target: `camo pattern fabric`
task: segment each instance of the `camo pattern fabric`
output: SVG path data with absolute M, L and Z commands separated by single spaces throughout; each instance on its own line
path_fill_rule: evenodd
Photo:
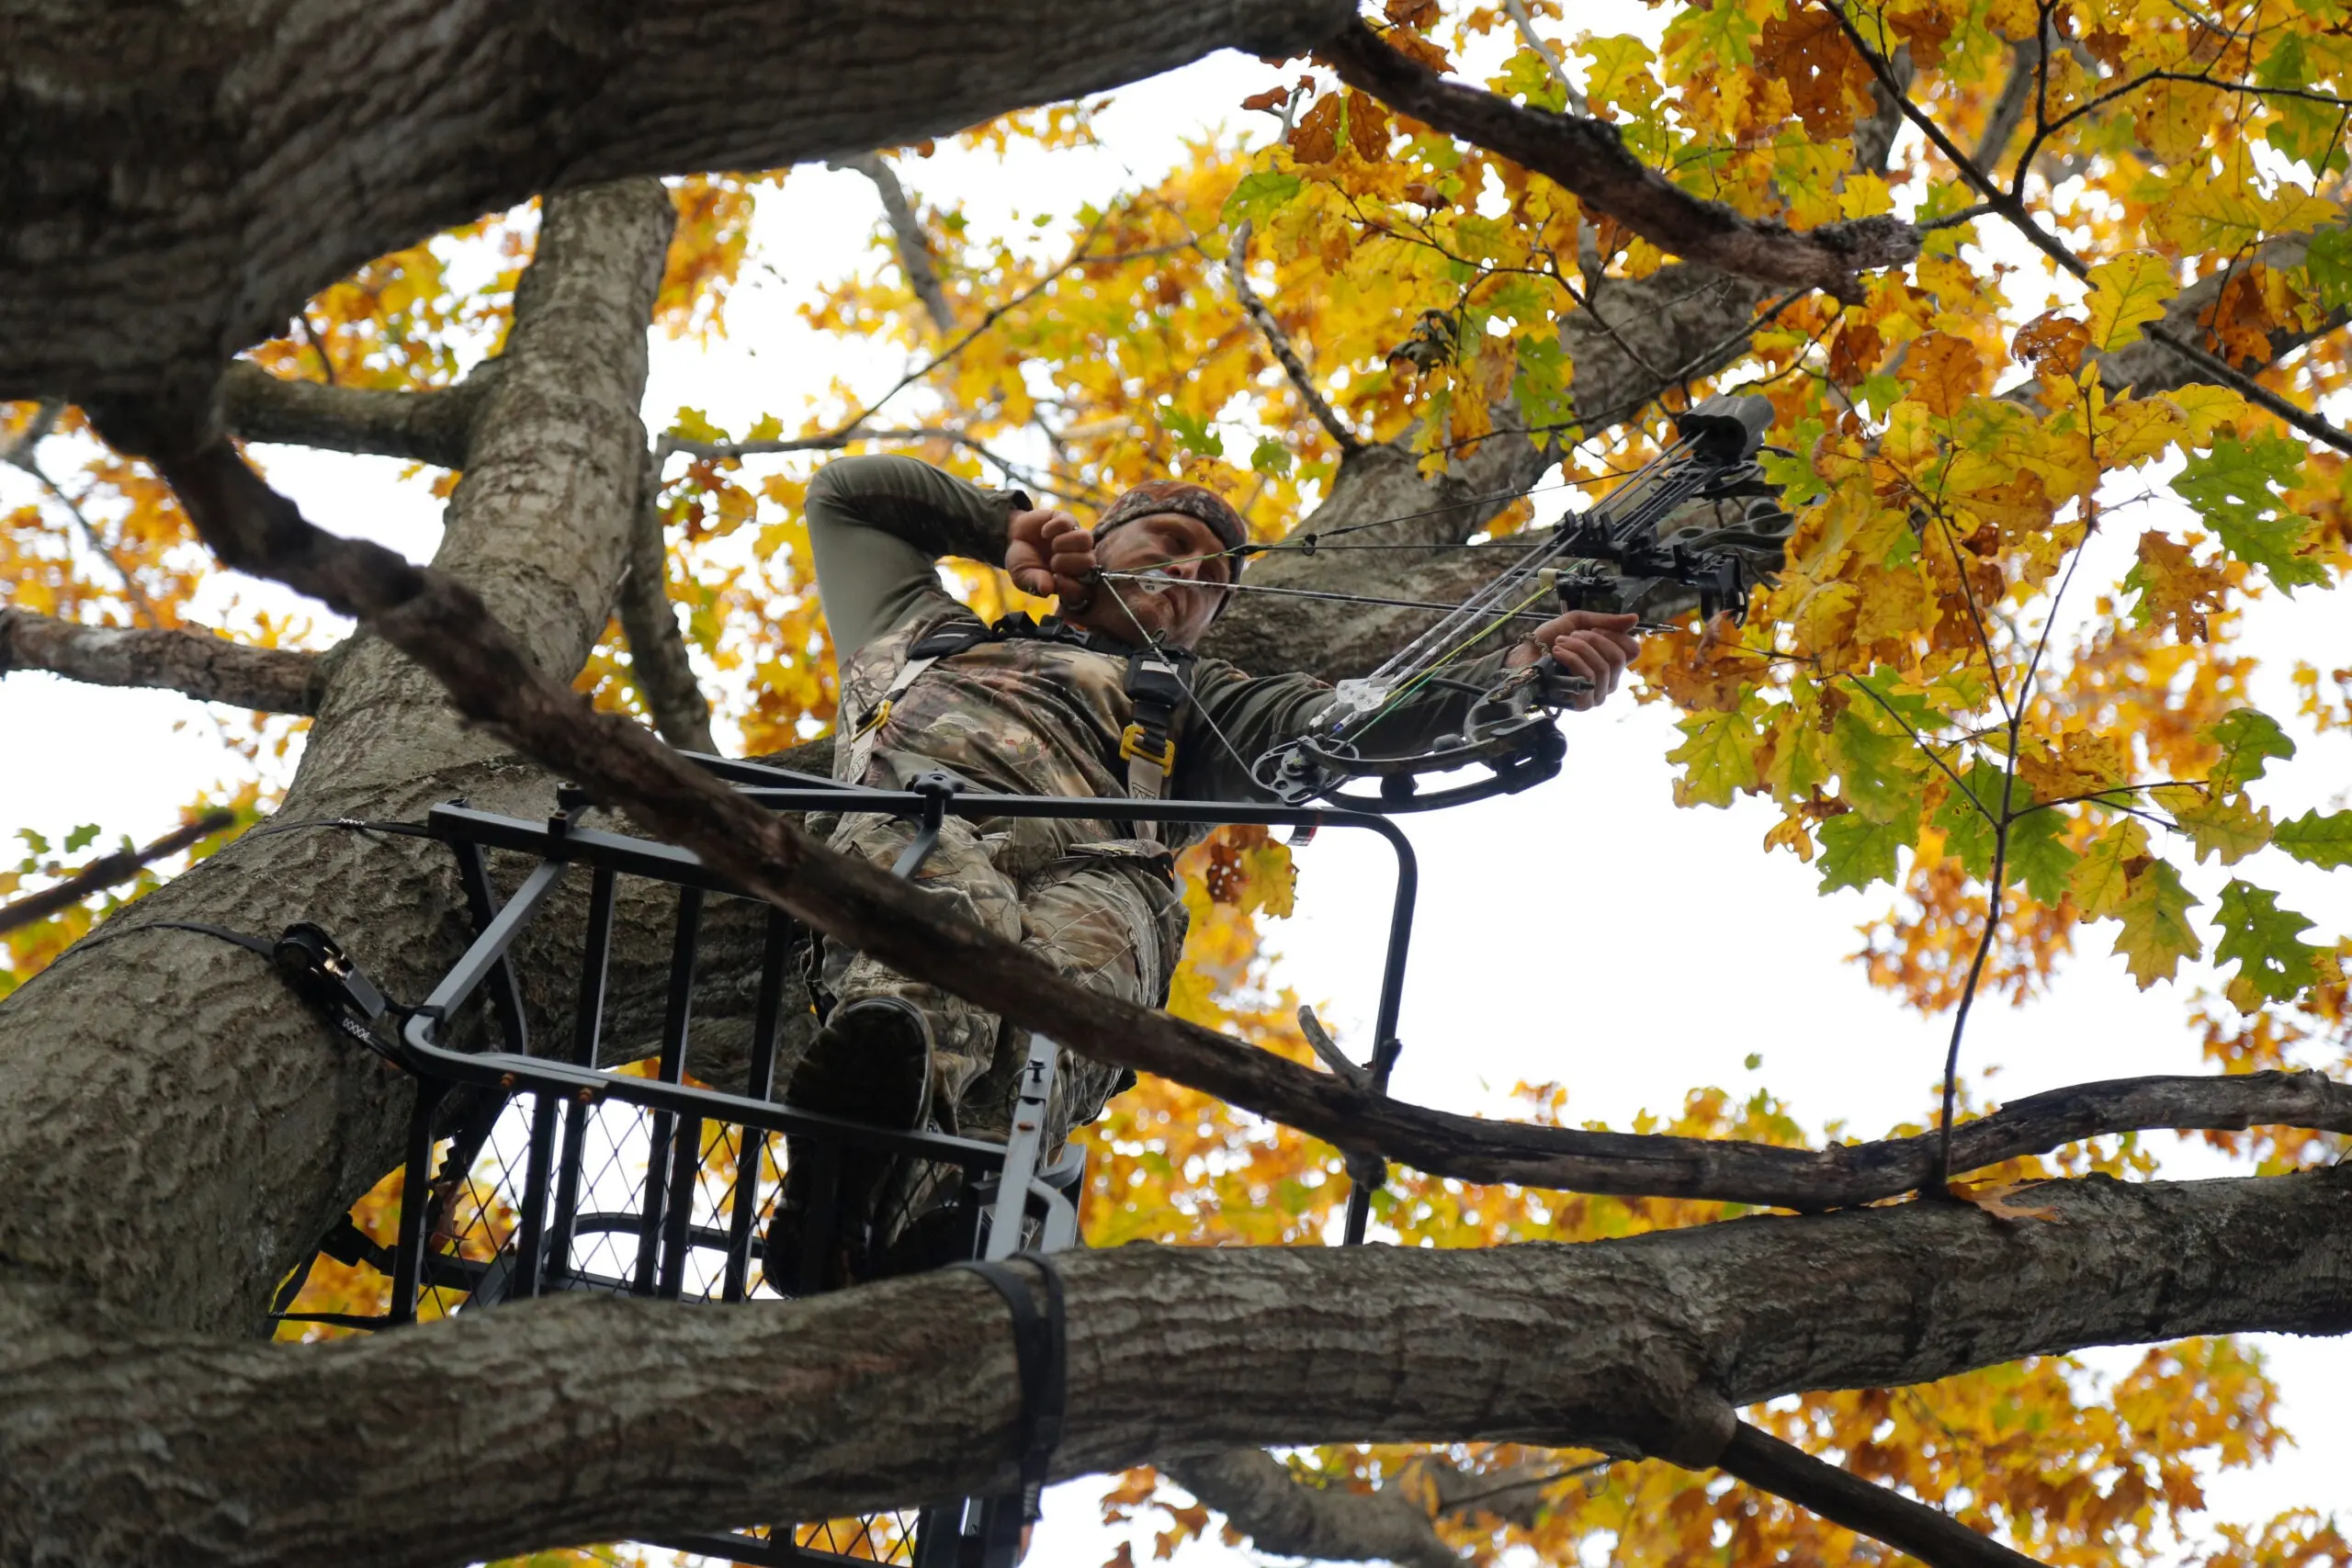
M 914 883 L 945 900 L 955 912 L 1001 937 L 1017 942 L 1080 985 L 1147 1008 L 1164 1004 L 1188 918 L 1172 886 L 1163 847 L 1136 840 L 1092 843 L 1033 869 L 1012 870 L 1022 858 L 1012 838 L 950 818 Z M 827 943 L 822 984 L 839 1001 L 890 995 L 909 1001 L 929 1019 L 934 1034 L 933 1098 L 936 1119 L 948 1131 L 1001 1142 L 1007 1134 L 1019 1071 L 1026 1057 L 1027 1036 L 971 1002 L 903 976 L 863 954 Z M 1058 1152 L 1072 1127 L 1093 1120 L 1127 1077 L 1122 1070 L 1065 1052 L 1048 1102 L 1046 1156 Z M 911 823 L 860 813 L 842 818 L 830 837 L 831 847 L 887 868 L 895 862 L 917 831 Z

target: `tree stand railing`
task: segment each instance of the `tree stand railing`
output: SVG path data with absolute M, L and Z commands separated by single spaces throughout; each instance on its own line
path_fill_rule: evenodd
M 352 1030 L 417 1078 L 395 1243 L 384 1248 L 347 1219 L 322 1241 L 319 1256 L 373 1266 L 390 1279 L 389 1311 L 379 1317 L 288 1311 L 312 1264 L 284 1283 L 277 1317 L 370 1330 L 566 1290 L 730 1303 L 824 1276 L 824 1262 L 842 1238 L 832 1193 L 845 1155 L 930 1161 L 951 1197 L 925 1224 L 929 1257 L 994 1260 L 1077 1247 L 1084 1153 L 1074 1147 L 1044 1163 L 1045 1111 L 1059 1054 L 1054 1041 L 1031 1034 L 1006 1143 L 870 1125 L 797 1109 L 773 1097 L 789 978 L 809 939 L 780 910 L 765 915 L 748 1067 L 740 1092 L 686 1082 L 703 910 L 710 895 L 743 897 L 741 887 L 684 849 L 580 825 L 586 799 L 566 788 L 557 815 L 541 823 L 445 804 L 431 810 L 427 830 L 452 849 L 478 936 L 387 1043 L 368 1029 Z M 1384 818 L 1320 807 L 992 795 L 935 773 L 907 791 L 878 791 L 749 762 L 696 759 L 752 798 L 780 809 L 874 812 L 916 821 L 919 832 L 894 871 L 911 877 L 930 853 L 945 818 L 1087 818 L 1370 829 L 1390 842 L 1399 866 L 1368 1082 L 1384 1089 L 1397 1054 L 1395 1033 L 1418 877 L 1410 842 Z M 1012 1561 L 1014 1497 L 992 1497 L 845 1521 L 673 1537 L 653 1543 L 760 1564 L 882 1561 L 929 1568 L 997 1568 Z M 652 1075 L 598 1067 L 617 881 L 628 875 L 676 888 L 666 998 Z M 558 1053 L 533 1040 L 512 957 L 514 945 L 575 868 L 591 878 L 571 1037 Z M 344 1015 L 384 1016 L 382 999 L 322 933 L 313 933 L 310 993 L 332 987 Z M 808 1195 L 794 1259 L 769 1256 L 766 1242 L 782 1186 L 774 1139 L 784 1138 Z M 452 1049 L 449 1026 L 477 996 L 485 998 L 503 1050 Z M 529 856 L 537 862 L 502 904 L 489 876 L 489 851 Z M 1361 1240 L 1370 1188 L 1357 1172 L 1345 1239 Z

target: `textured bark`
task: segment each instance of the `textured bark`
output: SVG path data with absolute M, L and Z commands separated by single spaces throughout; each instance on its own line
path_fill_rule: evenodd
M 833 160 L 834 166 L 862 174 L 876 187 L 892 236 L 894 249 L 910 288 L 922 304 L 936 331 L 944 335 L 955 330 L 955 315 L 937 272 L 929 240 L 895 171 L 878 153 L 868 152 Z
M 2132 1186 L 2098 1179 L 2037 1189 L 2059 1222 L 2007 1224 L 1967 1206 L 1937 1202 L 1814 1219 L 1760 1218 L 1602 1244 L 1442 1252 L 1410 1248 L 1116 1249 L 1068 1260 L 1069 1426 L 1055 1472 L 1066 1476 L 1146 1461 L 1182 1445 L 1493 1439 L 1563 1445 L 1606 1439 L 1688 1464 L 1711 1464 L 1734 1435 L 1733 1408 L 1803 1390 L 1899 1385 L 2080 1346 L 2249 1330 L 2335 1334 L 2352 1326 L 2352 1170 L 2270 1179 Z M 813 1517 L 1011 1483 L 1019 1394 L 1004 1309 L 983 1281 L 951 1272 L 786 1305 L 719 1311 L 614 1299 L 540 1301 L 389 1336 L 291 1350 L 167 1337 L 55 1316 L 65 1303 L 16 1293 L 0 1350 L 0 1559 L 201 1565 L 333 1561 L 350 1568 L 463 1562 L 548 1544 L 779 1517 Z
M 416 392 L 345 388 L 278 378 L 248 361 L 233 361 L 223 373 L 217 391 L 219 418 L 224 428 L 247 440 L 406 458 L 452 469 L 461 467 L 475 418 L 500 370 L 501 361 L 492 358 L 452 387 Z
M 1179 8 L 1102 0 L 1012 0 L 987 6 L 820 3 L 784 7 L 707 0 L 624 6 L 507 0 L 211 0 L 198 15 L 133 0 L 18 0 L 0 25 L 0 123 L 10 127 L 0 201 L 0 398 L 55 393 L 83 403 L 159 396 L 187 415 L 209 397 L 218 370 L 237 349 L 275 333 L 305 299 L 368 258 L 537 193 L 624 175 L 764 167 L 950 132 L 1012 108 L 1093 92 L 1177 66 L 1224 45 L 1280 56 L 1326 36 L 1353 11 L 1343 0 L 1221 0 Z
M 630 653 L 632 676 L 658 731 L 673 747 L 706 753 L 718 750 L 709 726 L 709 705 L 695 675 L 667 588 L 666 545 L 663 521 L 658 503 L 659 473 L 650 459 L 642 475 L 639 498 L 631 514 L 626 570 L 618 587 L 616 610 Z
M 1408 1568 L 1457 1568 L 1462 1559 L 1438 1537 L 1428 1513 L 1390 1488 L 1366 1495 L 1316 1487 L 1296 1482 L 1283 1463 L 1261 1450 L 1234 1450 L 1213 1455 L 1163 1461 L 1159 1468 L 1204 1505 L 1226 1515 L 1259 1551 L 1320 1561 L 1385 1561 Z
M 40 670 L 87 683 L 170 689 L 197 698 L 264 712 L 305 715 L 316 711 L 323 669 L 322 656 L 302 650 L 255 648 L 201 632 L 85 626 L 0 605 L 0 675 L 13 670 Z
M 469 928 L 444 851 L 411 840 L 320 829 L 251 836 L 153 895 L 0 1004 L 0 1258 L 171 1327 L 250 1330 L 272 1287 L 339 1213 L 394 1164 L 411 1093 L 398 1075 L 353 1050 L 287 991 L 254 955 L 194 932 L 144 929 L 160 919 L 193 919 L 270 934 L 302 918 L 324 923 L 395 996 L 417 997 L 461 950 Z M 507 359 L 452 504 L 438 559 L 515 626 L 528 659 L 569 676 L 605 623 L 646 440 L 638 417 L 648 318 L 674 213 L 655 183 L 584 190 L 549 202 L 538 257 L 519 289 Z M 406 818 L 454 795 L 528 816 L 552 807 L 548 780 L 459 720 L 431 676 L 363 632 L 335 660 L 311 741 L 279 820 Z

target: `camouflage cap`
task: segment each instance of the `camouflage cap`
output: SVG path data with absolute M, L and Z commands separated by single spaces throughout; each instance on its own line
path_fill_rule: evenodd
M 1179 480 L 1158 480 L 1142 483 L 1125 491 L 1100 514 L 1092 531 L 1098 537 L 1120 525 L 1150 515 L 1171 513 L 1188 516 L 1207 525 L 1229 551 L 1238 551 L 1250 541 L 1247 526 L 1238 513 L 1224 498 L 1204 486 Z M 1232 577 L 1238 578 L 1244 557 L 1237 553 L 1227 558 Z

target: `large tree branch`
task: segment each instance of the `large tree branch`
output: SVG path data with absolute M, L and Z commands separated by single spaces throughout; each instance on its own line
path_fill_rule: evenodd
M 2006 1224 L 1968 1206 L 1936 1201 L 1812 1219 L 1759 1218 L 1607 1243 L 1437 1252 L 1416 1248 L 1114 1249 L 1065 1261 L 1069 1342 L 1067 1427 L 1055 1473 L 1066 1476 L 1146 1461 L 1173 1447 L 1468 1440 L 1625 1445 L 1688 1466 L 1740 1463 L 1734 1409 L 1790 1393 L 1915 1383 L 2037 1354 L 2253 1329 L 2335 1335 L 2352 1327 L 2352 1170 L 2270 1179 L 2129 1185 L 2095 1178 L 2037 1189 L 2056 1223 Z M 981 1280 L 946 1272 L 780 1305 L 689 1311 L 650 1301 L 579 1298 L 523 1303 L 390 1335 L 294 1349 L 170 1338 L 99 1323 L 85 1330 L 20 1278 L 0 1292 L 0 1556 L 230 1565 L 332 1559 L 351 1568 L 480 1560 L 560 1543 L 838 1514 L 1006 1487 L 1013 1482 L 1020 1392 L 1003 1305 Z M 1215 1369 L 1217 1397 L 1198 1398 L 1203 1368 Z
M 1609 216 L 1668 253 L 1747 278 L 1777 286 L 1824 289 L 1841 299 L 1857 297 L 1859 272 L 1904 264 L 1917 254 L 1920 236 L 1911 225 L 1892 218 L 1864 219 L 1801 232 L 1745 218 L 1727 206 L 1691 196 L 1633 156 L 1610 123 L 1517 106 L 1493 93 L 1457 83 L 1390 48 L 1360 20 L 1318 45 L 1316 51 L 1348 84 L 1441 130 L 1476 143 L 1560 183 L 1591 210 Z
M 171 689 L 196 698 L 265 712 L 306 715 L 315 712 L 321 687 L 322 655 L 301 650 L 249 647 L 217 636 L 175 629 L 123 628 L 87 626 L 0 605 L 0 675 L 17 669 L 40 670 L 91 684 Z
M 225 429 L 246 440 L 405 458 L 451 469 L 462 468 L 474 422 L 503 367 L 495 357 L 481 365 L 453 387 L 419 391 L 362 389 L 280 378 L 246 360 L 232 361 L 222 373 L 218 391 L 218 417 Z
M 85 404 L 129 396 L 164 400 L 185 419 L 209 395 L 220 366 L 239 347 L 276 333 L 308 298 L 368 258 L 546 191 L 616 178 L 714 168 L 765 168 L 960 130 L 1011 108 L 1081 96 L 1173 68 L 1224 46 L 1283 56 L 1324 38 L 1353 11 L 1350 0 L 1216 0 L 1173 9 L 1107 0 L 1010 0 L 985 7 L 921 5 L 892 9 L 831 0 L 783 8 L 691 0 L 624 6 L 517 6 L 500 0 L 447 0 L 424 10 L 352 0 L 261 0 L 190 28 L 177 12 L 128 0 L 30 0 L 10 11 L 10 49 L 0 52 L 0 119 L 14 129 L 0 192 L 0 397 L 58 394 Z

